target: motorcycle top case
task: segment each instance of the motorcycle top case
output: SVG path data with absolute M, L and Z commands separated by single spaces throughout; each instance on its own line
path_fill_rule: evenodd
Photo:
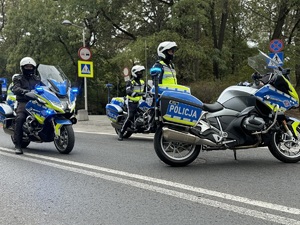
M 125 101 L 123 97 L 116 97 L 112 98 L 112 99 L 110 103 L 110 104 L 114 104 L 119 106 L 122 107 L 124 106 L 124 101 Z
M 118 97 L 117 98 L 113 98 L 110 103 L 106 105 L 106 114 L 109 119 L 114 122 L 116 122 L 119 115 L 123 114 L 123 110 L 122 108 L 124 105 L 124 98 Z
M 173 91 L 164 91 L 161 96 L 161 115 L 165 121 L 172 122 L 184 125 L 192 126 L 196 125 L 201 115 L 203 103 L 198 99 L 190 94 L 177 92 Z
M 165 91 L 172 91 L 185 93 L 189 94 L 191 93 L 190 88 L 182 85 L 172 84 L 159 84 L 158 93 L 158 94 L 162 94 Z M 155 86 L 153 86 L 150 92 L 154 94 L 155 92 Z

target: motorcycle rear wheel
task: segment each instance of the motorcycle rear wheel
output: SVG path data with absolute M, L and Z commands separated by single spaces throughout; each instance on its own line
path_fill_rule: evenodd
M 286 140 L 284 134 L 283 134 L 279 132 L 275 132 L 272 136 L 271 141 L 268 147 L 272 155 L 277 159 L 285 163 L 296 163 L 300 161 L 300 141 L 297 141 L 297 143 L 293 143 Z
M 54 138 L 54 143 L 57 150 L 62 154 L 69 154 L 73 149 L 75 141 L 75 137 L 74 132 L 72 125 L 65 125 L 61 127 L 60 132 L 60 136 Z
M 24 139 L 21 143 L 21 148 L 27 148 L 30 143 L 30 141 L 24 141 Z M 15 146 L 15 144 L 16 144 L 14 140 L 13 136 L 11 136 L 11 139 Z
M 174 167 L 178 167 L 185 166 L 193 162 L 198 156 L 200 152 L 201 148 L 202 147 L 198 145 L 188 144 L 180 142 L 173 142 L 167 141 L 163 138 L 162 127 L 159 127 L 156 132 L 154 136 L 154 145 L 155 151 L 158 157 L 165 163 L 169 165 Z

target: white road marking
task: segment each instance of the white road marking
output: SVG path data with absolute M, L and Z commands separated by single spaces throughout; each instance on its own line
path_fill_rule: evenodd
M 124 184 L 159 193 L 209 206 L 219 208 L 241 214 L 277 223 L 290 225 L 292 224 L 296 224 L 300 225 L 300 221 L 286 217 L 278 216 L 274 214 L 263 212 L 229 204 L 197 196 L 198 195 L 187 194 L 182 192 L 156 186 L 155 183 L 176 188 L 195 192 L 241 203 L 279 211 L 287 213 L 300 215 L 300 209 L 274 204 L 266 202 L 253 200 L 248 198 L 240 197 L 220 192 L 213 191 L 206 189 L 191 186 L 183 184 L 150 177 L 125 172 L 102 167 L 95 166 L 62 159 L 61 159 L 29 153 L 25 153 L 23 156 L 12 154 L 13 150 L 1 147 L 0 148 L 0 154 L 3 155 L 52 167 L 86 175 L 111 181 Z M 72 167 L 70 166 L 75 166 L 113 174 L 125 177 L 123 178 L 110 175 L 102 174 L 98 172 L 89 171 L 84 169 Z M 133 178 L 140 180 L 154 183 L 154 185 L 142 183 L 143 182 L 129 180 L 125 178 Z M 63 163 L 67 165 L 58 164 L 53 162 Z
M 117 134 L 114 131 L 110 132 L 104 132 L 90 131 L 78 130 L 74 130 L 74 132 L 83 133 L 92 134 L 96 134 L 105 135 L 116 136 L 117 138 Z M 142 138 L 149 139 L 153 140 L 154 136 L 154 134 L 133 134 L 131 138 Z

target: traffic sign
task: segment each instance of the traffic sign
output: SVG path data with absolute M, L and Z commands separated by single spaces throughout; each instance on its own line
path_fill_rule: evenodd
M 123 74 L 125 77 L 129 75 L 129 70 L 126 66 L 123 70 Z
M 93 62 L 91 61 L 84 61 L 78 60 L 78 77 L 82 77 L 93 78 Z
M 81 47 L 78 51 L 78 57 L 79 55 L 80 59 L 85 60 L 90 60 L 92 56 L 90 49 L 85 47 Z
M 275 53 L 278 52 L 282 51 L 284 47 L 284 44 L 282 40 L 278 39 L 274 39 L 270 41 L 269 48 L 270 51 Z
M 273 68 L 276 67 L 274 68 L 278 67 L 273 65 L 275 64 L 272 62 L 274 62 L 279 66 L 283 66 L 284 58 L 284 53 L 282 52 L 279 52 L 275 53 L 269 53 L 269 57 L 273 60 L 269 60 L 268 65 L 269 68 Z

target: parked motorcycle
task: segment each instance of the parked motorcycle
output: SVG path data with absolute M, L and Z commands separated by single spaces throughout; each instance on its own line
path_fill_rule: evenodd
M 78 88 L 71 88 L 70 82 L 66 76 L 60 68 L 55 66 L 39 64 L 38 69 L 43 85 L 35 87 L 35 90 L 25 94 L 25 95 L 29 100 L 25 107 L 28 115 L 24 124 L 23 125 L 23 139 L 21 145 L 22 148 L 26 148 L 31 142 L 54 142 L 56 148 L 61 154 L 69 154 L 73 149 L 75 141 L 74 131 L 72 125 L 77 122 L 75 115 L 75 105 Z M 3 125 L 4 132 L 10 135 L 14 144 L 14 131 L 16 114 L 14 112 L 15 105 L 17 103 L 11 95 L 8 102 L 0 104 L 0 121 Z
M 226 88 L 221 94 L 215 103 L 211 104 L 207 104 L 192 95 L 170 91 L 165 91 L 158 97 L 157 75 L 160 72 L 158 68 L 152 68 L 150 72 L 154 79 L 154 83 L 156 87 L 155 116 L 158 127 L 155 133 L 154 140 L 154 146 L 157 156 L 165 163 L 171 166 L 185 166 L 193 162 L 198 156 L 200 151 L 223 150 L 229 149 L 233 150 L 236 159 L 236 150 L 253 148 L 267 146 L 274 157 L 283 162 L 288 163 L 297 163 L 300 159 L 300 120 L 284 115 L 285 111 L 299 107 L 299 97 L 289 80 L 289 70 L 285 70 L 279 66 L 277 62 L 269 57 L 264 53 L 260 51 L 258 55 L 253 57 L 248 58 L 248 65 L 252 67 L 257 73 L 253 76 L 254 84 L 244 86 L 236 85 Z M 264 80 L 262 75 L 265 75 L 270 79 Z
M 130 125 L 124 133 L 122 138 L 129 138 L 134 133 L 145 133 L 143 134 L 151 133 L 155 133 L 157 127 L 154 118 L 154 103 L 153 101 L 155 88 L 153 87 L 149 92 L 140 94 L 144 96 L 139 102 L 138 110 L 133 120 Z M 106 114 L 117 134 L 119 133 L 124 123 L 128 116 L 127 109 L 126 97 L 113 97 L 110 103 L 106 105 Z M 187 87 L 179 85 L 160 85 L 160 91 L 159 95 L 166 90 L 176 90 L 179 92 L 183 92 L 188 93 L 191 91 Z

